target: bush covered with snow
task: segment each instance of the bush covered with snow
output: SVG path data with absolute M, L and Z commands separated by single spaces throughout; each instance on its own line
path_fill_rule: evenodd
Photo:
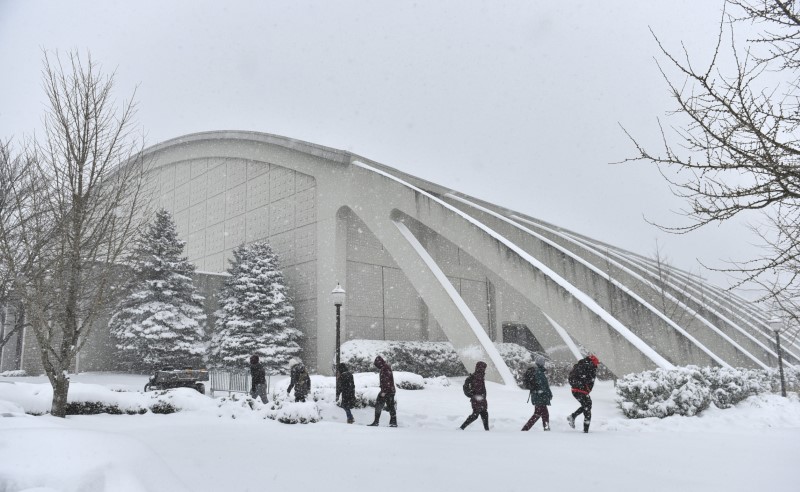
M 287 424 L 306 424 L 319 422 L 321 418 L 318 406 L 315 401 L 300 402 L 276 401 L 271 404 L 270 410 L 267 414 L 267 418 Z
M 512 343 L 497 343 L 496 346 L 502 358 L 506 363 L 514 377 L 518 385 L 522 385 L 522 379 L 524 374 L 528 368 L 534 365 L 534 355 L 528 350 L 520 345 Z
M 6 371 L 0 372 L 0 377 L 26 377 L 27 375 L 26 371 L 22 370 L 8 370 L 10 371 Z
M 341 348 L 341 354 L 342 362 L 346 363 L 352 372 L 370 372 L 378 370 L 372 365 L 377 355 L 381 355 L 392 367 L 396 371 L 405 371 L 418 374 L 424 377 L 447 376 L 465 376 L 467 373 L 452 345 L 447 342 L 407 342 L 364 340 L 351 340 L 344 343 Z
M 696 366 L 671 370 L 658 369 L 641 373 L 628 375 L 618 381 L 616 388 L 618 399 L 618 406 L 626 417 L 631 418 L 657 417 L 662 418 L 673 415 L 693 416 L 701 412 L 711 404 L 711 392 L 704 374 Z
M 780 390 L 780 379 L 777 369 L 764 370 L 723 368 L 700 368 L 692 366 L 670 370 L 661 369 L 628 375 L 618 381 L 616 387 L 618 406 L 627 418 L 665 417 L 673 415 L 695 416 L 713 404 L 722 409 L 731 407 L 751 396 L 763 393 L 776 392 Z M 786 370 L 787 391 L 798 391 L 798 373 L 793 370 Z

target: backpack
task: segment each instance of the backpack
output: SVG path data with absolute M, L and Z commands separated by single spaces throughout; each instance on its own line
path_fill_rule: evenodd
M 523 388 L 528 390 L 533 391 L 537 390 L 537 384 L 535 375 L 536 373 L 536 367 L 531 367 L 526 370 L 523 376 L 522 380 L 522 384 Z
M 296 375 L 295 392 L 297 393 L 306 394 L 310 391 L 309 384 L 309 377 L 305 367 L 301 365 L 298 369 L 297 367 Z
M 568 377 L 568 382 L 572 388 L 579 388 L 583 386 L 581 366 L 581 361 L 580 361 L 574 365 Z
M 474 376 L 474 374 L 470 374 L 465 380 L 462 388 L 465 396 L 471 399 L 474 395 L 474 389 L 472 384 Z

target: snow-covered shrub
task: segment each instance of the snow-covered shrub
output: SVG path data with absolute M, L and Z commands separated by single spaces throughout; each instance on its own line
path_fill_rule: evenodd
M 705 367 L 702 371 L 709 385 L 712 401 L 720 409 L 728 408 L 753 395 L 770 391 L 769 381 L 760 376 L 766 375 L 761 371 L 713 367 L 715 368 Z
M 173 404 L 169 402 L 163 401 L 158 401 L 150 407 L 150 411 L 155 414 L 172 414 L 181 410 Z
M 534 365 L 534 361 L 533 354 L 528 350 L 520 345 L 512 343 L 498 343 L 496 346 L 501 356 L 506 363 L 519 386 L 521 386 L 524 374 L 528 368 Z
M 178 238 L 176 226 L 169 212 L 161 208 L 157 213 L 154 221 L 138 241 L 130 266 L 132 275 L 127 287 L 130 293 L 119 303 L 109 322 L 109 329 L 123 361 L 127 361 L 137 369 L 147 370 L 164 367 L 199 367 L 205 353 L 204 333 L 206 316 L 203 307 L 204 298 L 198 294 L 191 278 L 196 269 L 183 255 L 185 242 Z
M 425 384 L 423 376 L 411 372 L 403 371 L 393 371 L 393 376 L 395 384 L 398 388 L 406 390 L 421 390 L 425 388 Z M 379 384 L 375 386 L 379 386 Z
M 303 334 L 294 327 L 294 312 L 277 256 L 266 241 L 237 246 L 233 251 L 233 258 L 230 262 L 229 274 L 219 295 L 220 308 L 215 314 L 217 321 L 209 352 L 210 363 L 218 367 L 240 367 L 246 365 L 251 355 L 258 354 L 266 371 L 271 374 L 286 374 L 291 359 L 300 355 L 301 349 L 298 342 Z
M 425 386 L 430 387 L 449 387 L 451 384 L 450 380 L 444 376 L 438 376 L 431 378 L 425 378 L 423 379 Z
M 617 381 L 616 388 L 618 406 L 627 418 L 636 418 L 657 417 L 662 418 L 673 415 L 694 416 L 706 409 L 711 404 L 711 390 L 704 374 L 699 368 L 692 366 L 670 370 L 659 369 L 628 375 Z
M 778 393 L 780 389 L 780 375 L 778 369 L 740 369 L 716 367 L 712 368 L 704 368 L 703 372 L 709 384 L 712 394 L 712 402 L 719 408 L 728 408 L 742 401 L 751 396 L 764 393 Z M 784 371 L 787 391 L 798 391 L 797 371 L 789 369 Z
M 780 376 L 778 370 L 741 369 L 713 367 L 699 368 L 691 366 L 668 371 L 660 369 L 626 376 L 617 382 L 617 403 L 628 418 L 663 417 L 675 414 L 682 415 L 695 415 L 706 408 L 712 403 L 717 407 L 723 409 L 731 407 L 751 396 L 764 393 L 776 393 L 780 391 Z M 787 391 L 799 391 L 798 371 L 787 369 L 785 375 Z
M 66 406 L 65 415 L 91 415 L 104 414 L 119 415 L 126 413 L 121 410 L 118 405 L 105 403 L 103 402 L 96 401 L 92 402 L 68 402 Z M 139 413 L 134 411 L 129 410 L 126 412 L 130 414 Z
M 26 371 L 24 370 L 10 370 L 6 371 L 0 372 L 0 377 L 26 377 L 27 375 Z
M 312 401 L 302 402 L 274 401 L 271 406 L 267 418 L 288 424 L 299 424 L 315 423 L 321 420 L 319 409 L 316 403 Z
M 392 367 L 393 371 L 405 371 L 418 374 L 424 377 L 447 376 L 465 376 L 467 373 L 452 345 L 447 342 L 409 342 L 362 340 L 351 340 L 344 343 L 341 348 L 341 359 L 354 372 L 372 372 L 377 371 L 373 364 L 376 356 L 381 355 Z

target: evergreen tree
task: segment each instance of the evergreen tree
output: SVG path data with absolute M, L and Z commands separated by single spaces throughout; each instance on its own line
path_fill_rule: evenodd
M 258 354 L 267 371 L 273 373 L 285 373 L 291 359 L 300 355 L 301 349 L 298 343 L 302 333 L 294 327 L 294 310 L 285 285 L 283 274 L 278 268 L 278 258 L 266 241 L 238 246 L 233 252 L 229 274 L 219 295 L 220 309 L 214 314 L 217 318 L 215 333 L 211 341 L 210 359 L 213 364 L 225 367 L 242 367 L 252 354 Z
M 202 305 L 204 298 L 196 292 L 192 277 L 196 268 L 182 255 L 185 243 L 178 238 L 176 227 L 170 213 L 162 209 L 157 212 L 154 221 L 138 241 L 131 266 L 133 276 L 129 286 L 130 293 L 120 304 L 109 322 L 109 328 L 118 348 L 126 359 L 134 360 L 139 367 L 145 369 L 165 367 L 195 367 L 201 363 L 205 352 L 204 329 L 206 317 Z

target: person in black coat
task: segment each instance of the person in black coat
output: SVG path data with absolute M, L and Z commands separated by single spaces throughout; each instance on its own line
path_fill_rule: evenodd
M 374 362 L 374 366 L 379 369 L 379 378 L 380 390 L 375 407 L 375 417 L 373 422 L 368 426 L 378 426 L 382 410 L 385 406 L 390 414 L 390 427 L 397 427 L 396 405 L 395 396 L 396 391 L 391 367 L 382 357 L 377 356 Z
M 459 429 L 463 430 L 480 416 L 485 430 L 489 431 L 488 408 L 487 393 L 485 385 L 485 372 L 487 365 L 485 362 L 481 361 L 476 364 L 474 373 L 470 377 L 472 378 L 471 383 L 472 395 L 470 399 L 472 410 L 472 414 L 470 414 Z
M 253 399 L 260 397 L 263 404 L 268 402 L 266 387 L 266 374 L 263 365 L 258 361 L 260 360 L 258 355 L 252 355 L 250 359 L 251 387 L 250 395 Z
M 585 433 L 589 432 L 591 417 L 592 401 L 589 395 L 593 388 L 595 382 L 597 369 L 599 361 L 595 355 L 591 354 L 576 363 L 569 376 L 569 382 L 573 397 L 577 399 L 581 406 L 567 418 L 570 427 L 575 428 L 575 420 L 580 414 L 584 414 L 584 421 L 583 428 Z
M 352 374 L 344 363 L 340 363 L 338 367 L 338 371 L 336 383 L 336 399 L 338 400 L 341 394 L 341 407 L 345 410 L 348 424 L 354 424 L 354 419 L 351 410 L 356 404 L 354 379 Z
M 293 388 L 295 390 L 295 402 L 305 402 L 307 396 L 310 391 L 311 381 L 304 365 L 301 361 L 295 360 L 290 369 L 290 383 L 287 389 L 287 394 L 291 392 Z

